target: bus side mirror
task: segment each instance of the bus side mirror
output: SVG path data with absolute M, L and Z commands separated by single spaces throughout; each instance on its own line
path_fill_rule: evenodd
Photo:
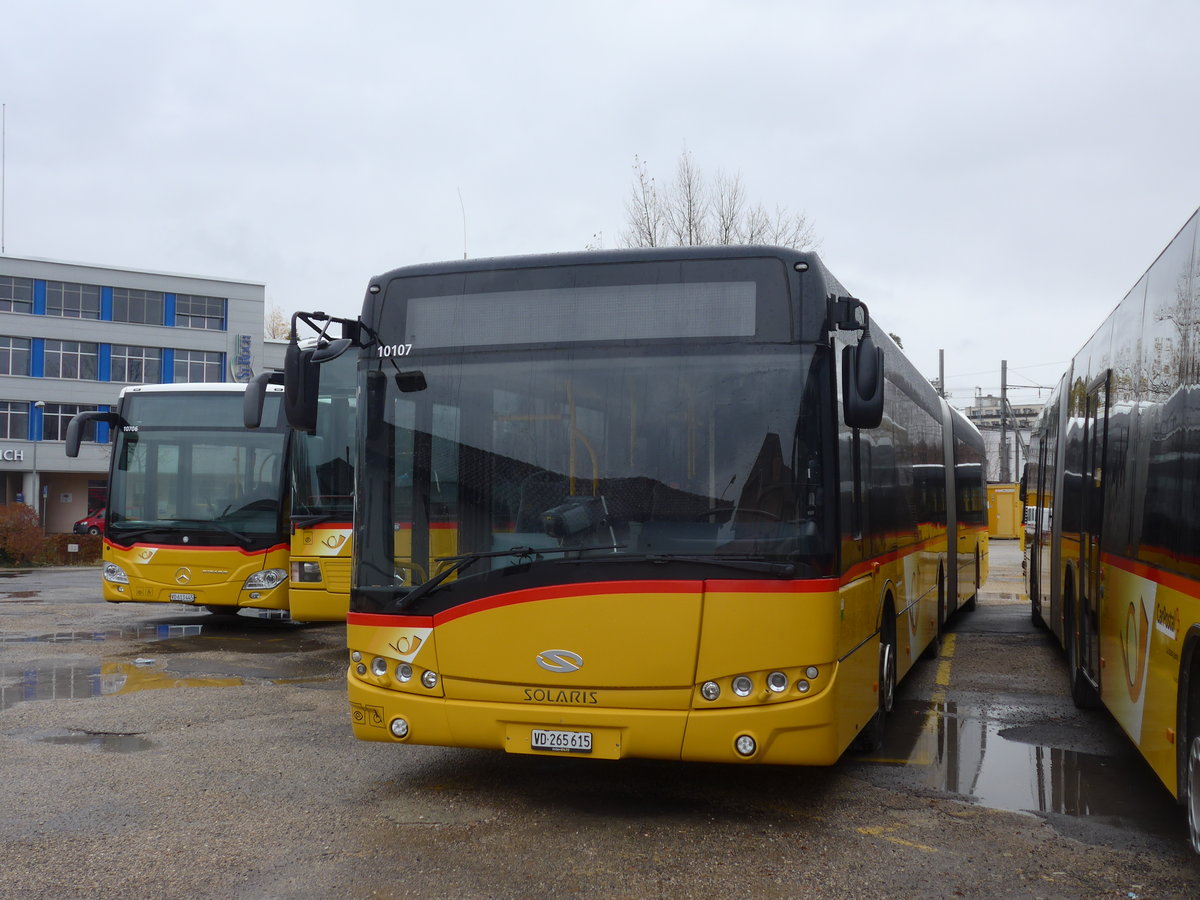
M 90 422 L 105 422 L 111 426 L 115 426 L 119 421 L 119 417 L 117 413 L 110 411 L 91 410 L 76 414 L 68 423 L 65 439 L 65 452 L 67 457 L 77 459 L 85 427 Z
M 319 389 L 319 364 L 313 360 L 314 349 L 302 349 L 294 339 L 287 346 L 284 363 L 284 382 L 285 388 L 284 405 L 285 415 L 292 428 L 312 434 L 316 431 Z
M 876 346 L 868 331 L 864 331 L 857 346 L 851 345 L 843 349 L 842 369 L 844 418 L 846 425 L 852 428 L 869 429 L 878 427 L 882 423 L 884 396 L 884 360 L 882 348 Z
M 265 400 L 267 384 L 284 384 L 283 374 L 278 372 L 264 372 L 256 376 L 248 382 L 245 391 L 243 408 L 244 426 L 248 429 L 260 428 Z

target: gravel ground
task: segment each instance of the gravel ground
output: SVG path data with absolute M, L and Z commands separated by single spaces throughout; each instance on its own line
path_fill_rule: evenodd
M 188 610 L 102 603 L 95 570 L 58 569 L 0 575 L 0 897 L 289 898 L 602 896 L 607 897 L 1192 897 L 1200 893 L 1200 862 L 1186 849 L 1181 816 L 1103 713 L 1077 714 L 1065 693 L 1065 672 L 1048 637 L 1032 630 L 1019 591 L 1019 562 L 1011 543 L 994 551 L 992 579 L 975 615 L 957 619 L 950 683 L 938 686 L 939 661 L 922 662 L 905 683 L 887 747 L 875 758 L 849 756 L 832 769 L 751 768 L 624 761 L 618 763 L 360 743 L 350 735 L 344 692 L 344 628 L 210 617 Z M 1103 815 L 1063 812 L 1072 797 L 1101 807 L 1132 795 L 1146 802 Z M 1044 778 L 1049 810 L 1022 811 L 1022 786 Z M 1050 761 L 1041 775 L 1019 760 L 1042 754 Z M 1016 746 L 1015 766 L 988 767 Z M 988 782 L 997 801 L 980 801 Z

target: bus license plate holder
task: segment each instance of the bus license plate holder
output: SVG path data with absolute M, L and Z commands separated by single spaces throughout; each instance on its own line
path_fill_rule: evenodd
M 585 731 L 536 729 L 531 730 L 530 746 L 532 750 L 557 752 L 590 754 L 592 750 L 592 733 Z
M 171 592 L 168 598 L 170 602 L 174 603 L 189 604 L 194 604 L 197 598 L 195 593 L 185 593 Z

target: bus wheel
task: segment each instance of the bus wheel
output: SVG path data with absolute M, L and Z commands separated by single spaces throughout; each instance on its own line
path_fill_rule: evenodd
M 978 547 L 975 552 L 975 577 L 974 584 L 975 590 L 971 597 L 967 599 L 963 605 L 963 610 L 969 612 L 974 611 L 977 607 L 978 592 L 980 588 L 981 572 L 981 567 Z
M 1190 840 L 1193 851 L 1200 854 L 1200 733 L 1192 737 L 1187 760 L 1187 783 L 1188 799 L 1187 803 Z
M 1064 624 L 1065 650 L 1069 671 L 1069 678 L 1072 700 L 1076 707 L 1082 709 L 1098 708 L 1100 704 L 1099 694 L 1085 673 L 1080 661 L 1081 648 L 1076 629 L 1078 620 L 1074 596 L 1069 596 L 1066 600 L 1068 607 L 1067 619 Z
M 945 583 L 943 571 L 939 569 L 938 578 L 938 596 L 935 632 L 932 640 L 926 647 L 922 654 L 925 659 L 937 659 L 940 655 L 942 647 L 942 633 L 945 620 Z
M 878 707 L 875 713 L 852 743 L 852 749 L 861 752 L 872 752 L 878 750 L 883 745 L 886 720 L 894 705 L 896 686 L 896 644 L 894 619 L 890 607 L 885 611 L 884 620 L 880 634 Z

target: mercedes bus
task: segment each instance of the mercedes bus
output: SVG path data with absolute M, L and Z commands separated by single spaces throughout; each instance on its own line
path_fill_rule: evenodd
M 104 533 L 102 579 L 105 601 L 173 604 L 202 607 L 216 613 L 235 614 L 246 607 L 288 615 L 288 470 L 292 431 L 282 415 L 282 386 L 271 387 L 266 397 L 264 427 L 252 432 L 242 426 L 245 385 L 232 383 L 128 386 L 121 390 L 115 410 L 82 412 L 68 424 L 66 455 L 76 456 L 85 431 L 97 421 L 107 422 L 113 438 Z

